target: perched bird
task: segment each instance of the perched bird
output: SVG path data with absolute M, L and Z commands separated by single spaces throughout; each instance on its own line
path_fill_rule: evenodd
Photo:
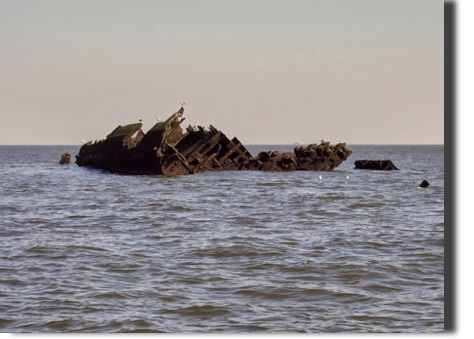
M 322 142 L 326 142 L 326 138 L 324 138 L 320 141 Z
M 157 117 L 157 121 L 160 121 L 160 117 L 158 115 Z
M 139 122 L 142 123 L 144 120 L 141 118 L 139 118 Z
M 185 102 L 181 100 L 180 102 L 181 106 L 187 105 Z
M 83 145 L 84 143 L 85 145 L 85 140 L 83 139 L 81 139 Z

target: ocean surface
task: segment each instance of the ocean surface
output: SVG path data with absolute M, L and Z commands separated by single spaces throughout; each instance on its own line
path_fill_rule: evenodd
M 146 332 L 211 333 L 376 332 L 444 332 L 444 145 L 403 146 L 347 145 L 354 153 L 333 172 L 292 172 L 222 171 L 183 176 L 126 176 L 78 166 L 73 162 L 80 146 L 0 146 L 0 332 Z M 400 171 L 355 170 L 353 163 L 359 159 L 391 159 Z M 259 151 L 293 151 L 294 145 L 254 145 L 247 147 L 254 157 Z M 59 165 L 60 155 L 67 151 L 74 157 L 69 165 Z M 431 184 L 427 189 L 416 189 L 424 178 Z

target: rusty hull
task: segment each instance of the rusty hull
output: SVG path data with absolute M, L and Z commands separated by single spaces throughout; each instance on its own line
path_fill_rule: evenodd
M 294 153 L 268 152 L 260 152 L 255 159 L 237 138 L 230 139 L 223 133 L 211 125 L 207 129 L 200 126 L 196 128 L 188 126 L 184 132 L 180 126 L 186 118 L 182 118 L 185 109 L 181 109 L 166 120 L 155 124 L 146 134 L 141 130 L 142 123 L 119 126 L 104 139 L 99 141 L 86 143 L 81 148 L 76 158 L 77 165 L 103 169 L 112 172 L 127 174 L 156 175 L 181 175 L 197 173 L 212 170 L 253 170 L 276 171 L 299 170 L 331 171 L 346 159 L 353 152 L 346 148 L 344 142 L 332 147 L 329 142 L 306 146 L 296 147 Z

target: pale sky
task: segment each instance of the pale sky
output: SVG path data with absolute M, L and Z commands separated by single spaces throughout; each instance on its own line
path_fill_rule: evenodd
M 136 0 L 41 0 L 0 0 L 0 144 L 81 144 L 81 140 L 102 139 L 118 125 L 134 123 L 143 118 L 145 132 L 154 125 L 157 114 L 163 120 L 180 108 L 180 100 L 186 100 L 184 129 L 188 124 L 214 125 L 230 138 L 236 136 L 245 144 L 292 144 L 296 139 L 305 144 L 319 142 L 324 136 L 333 143 L 364 144 L 444 144 L 444 2 L 440 0 L 226 0 L 207 1 L 195 0 L 152 1 Z

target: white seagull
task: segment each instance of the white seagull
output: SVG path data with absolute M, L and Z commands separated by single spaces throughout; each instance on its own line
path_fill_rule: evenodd
M 351 177 L 347 176 L 346 179 L 349 179 Z
M 83 145 L 84 143 L 85 145 L 85 140 L 83 139 L 81 139 Z
M 324 138 L 320 141 L 322 142 L 326 142 L 326 138 Z
M 160 117 L 158 115 L 156 119 L 158 120 L 156 121 L 160 121 Z
M 187 105 L 185 102 L 181 100 L 180 102 L 181 106 Z
M 322 176 L 320 174 L 319 177 L 320 181 L 322 178 Z

